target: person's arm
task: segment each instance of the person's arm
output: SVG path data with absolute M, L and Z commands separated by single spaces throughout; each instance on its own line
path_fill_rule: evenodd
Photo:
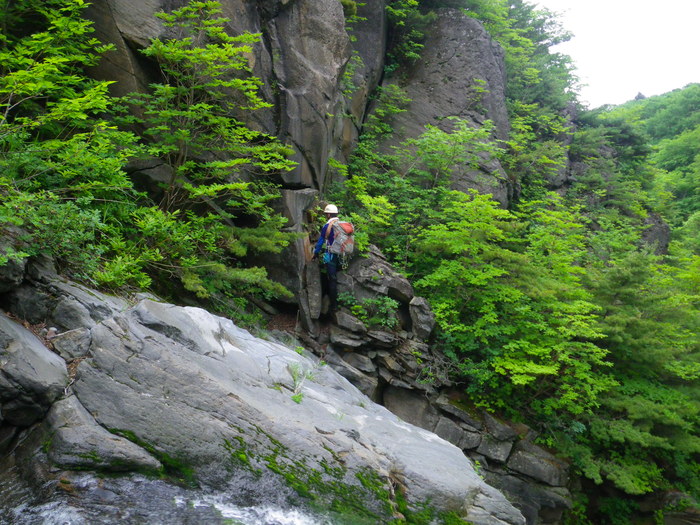
M 320 236 L 316 244 L 314 251 L 314 256 L 317 256 L 319 254 L 323 247 L 323 245 L 326 240 L 326 233 L 328 225 L 328 223 L 327 223 L 322 227 L 321 231 Z

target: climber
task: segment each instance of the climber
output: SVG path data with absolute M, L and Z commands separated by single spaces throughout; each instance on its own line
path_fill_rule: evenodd
M 332 314 L 337 310 L 337 273 L 340 267 L 339 254 L 329 252 L 329 247 L 333 244 L 335 237 L 332 226 L 333 222 L 338 221 L 338 209 L 336 205 L 329 204 L 324 208 L 324 213 L 326 217 L 326 222 L 321 230 L 320 236 L 313 253 L 312 260 L 317 260 L 325 242 L 326 246 L 326 250 L 322 255 L 322 261 L 326 270 L 328 295 L 330 300 L 329 313 Z

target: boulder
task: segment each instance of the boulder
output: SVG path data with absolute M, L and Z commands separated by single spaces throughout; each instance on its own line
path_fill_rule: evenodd
M 161 463 L 140 447 L 125 438 L 112 434 L 97 424 L 94 419 L 73 395 L 54 403 L 45 420 L 51 437 L 48 448 L 48 457 L 55 464 L 61 467 L 71 469 L 87 469 L 117 472 L 136 470 L 156 472 L 162 468 Z
M 513 441 L 517 438 L 517 434 L 513 428 L 496 419 L 496 418 L 485 412 L 482 414 L 486 428 L 489 434 L 498 440 L 505 441 Z
M 459 447 L 465 450 L 477 449 L 481 443 L 482 437 L 482 433 L 476 432 L 470 427 L 464 424 L 460 424 L 460 426 L 463 430 L 462 438 Z
M 360 354 L 356 352 L 345 352 L 342 356 L 343 360 L 355 368 L 365 373 L 371 374 L 376 371 L 376 367 L 373 362 L 370 358 L 364 355 Z
M 561 523 L 564 512 L 572 508 L 573 504 L 570 492 L 566 489 L 561 487 L 552 487 L 531 482 L 503 472 L 494 472 L 484 469 L 484 477 L 488 482 L 504 492 L 523 514 L 528 524 L 557 525 Z
M 540 447 L 526 441 L 520 441 L 516 445 L 508 461 L 507 465 L 510 470 L 523 474 L 538 481 L 554 487 L 565 487 L 568 483 L 568 469 L 569 465 L 564 461 L 549 453 Z
M 488 458 L 503 463 L 507 460 L 513 447 L 513 443 L 509 441 L 502 441 L 493 437 L 489 434 L 484 434 L 476 452 Z
M 359 303 L 366 299 L 372 299 L 380 295 L 388 296 L 402 303 L 409 303 L 414 296 L 413 288 L 409 281 L 392 267 L 379 249 L 375 246 L 370 246 L 368 253 L 361 257 L 354 257 L 350 263 L 348 270 L 343 274 L 343 280 L 339 279 L 339 291 L 346 291 L 352 294 Z
M 363 322 L 343 309 L 336 312 L 336 323 L 338 327 L 351 331 L 349 332 L 366 333 L 367 332 L 367 328 Z
M 367 332 L 367 335 L 371 341 L 372 346 L 380 348 L 392 348 L 396 346 L 398 342 L 397 336 L 393 333 L 381 330 L 371 330 Z
M 458 447 L 463 448 L 461 444 L 463 440 L 464 431 L 460 426 L 450 419 L 441 415 L 433 431 L 439 436 Z
M 442 394 L 436 399 L 435 404 L 441 410 L 455 416 L 465 424 L 473 431 L 481 430 L 483 428 L 483 424 L 477 417 L 477 416 L 460 407 L 457 402 L 452 402 L 447 394 Z
M 403 420 L 419 427 L 430 431 L 434 430 L 441 417 L 438 412 L 432 405 L 428 399 L 420 393 L 402 388 L 391 387 L 387 387 L 384 392 L 383 402 L 384 406 Z
M 415 335 L 420 339 L 425 340 L 429 339 L 435 325 L 435 316 L 427 300 L 422 297 L 413 297 L 409 304 L 409 310 L 412 323 L 412 329 Z
M 333 324 L 330 331 L 330 340 L 332 344 L 340 348 L 345 348 L 354 349 L 359 348 L 366 343 L 366 339 L 360 334 L 346 330 Z
M 521 515 L 495 490 L 481 481 L 459 449 L 434 435 L 404 422 L 384 408 L 375 404 L 327 366 L 276 343 L 260 340 L 223 318 L 219 318 L 197 308 L 183 308 L 144 299 L 135 306 L 92 327 L 89 356 L 80 362 L 73 390 L 77 399 L 102 427 L 142 445 L 160 457 L 176 458 L 194 471 L 196 479 L 213 487 L 223 487 L 253 471 L 260 480 L 257 485 L 270 487 L 282 482 L 277 472 L 303 461 L 304 469 L 322 476 L 329 472 L 323 465 L 341 469 L 343 483 L 357 485 L 355 474 L 369 469 L 380 474 L 380 479 L 399 479 L 410 502 L 429 501 L 439 509 L 455 511 L 474 523 L 523 523 Z M 56 456 L 67 459 L 82 452 L 81 445 L 65 438 Z M 94 430 L 87 415 L 75 407 L 67 409 L 73 428 L 84 424 Z M 113 451 L 101 453 L 118 455 L 122 443 L 114 443 Z
M 69 381 L 65 361 L 45 347 L 34 334 L 5 315 L 0 313 L 0 423 L 5 423 L 21 427 L 28 426 L 42 418 L 56 399 L 61 395 Z

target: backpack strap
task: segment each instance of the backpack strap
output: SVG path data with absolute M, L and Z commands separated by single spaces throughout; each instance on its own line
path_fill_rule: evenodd
M 327 226 L 325 235 L 325 239 L 328 239 L 329 236 L 334 223 L 340 219 L 337 217 L 333 217 L 326 222 Z

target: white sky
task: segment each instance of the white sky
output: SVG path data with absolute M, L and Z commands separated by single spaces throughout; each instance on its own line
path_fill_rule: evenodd
M 562 26 L 575 36 L 570 41 L 553 49 L 571 56 L 582 85 L 580 100 L 592 109 L 604 104 L 620 104 L 632 99 L 640 92 L 647 97 L 662 94 L 700 81 L 700 0 L 530 0 L 530 2 L 558 13 Z

